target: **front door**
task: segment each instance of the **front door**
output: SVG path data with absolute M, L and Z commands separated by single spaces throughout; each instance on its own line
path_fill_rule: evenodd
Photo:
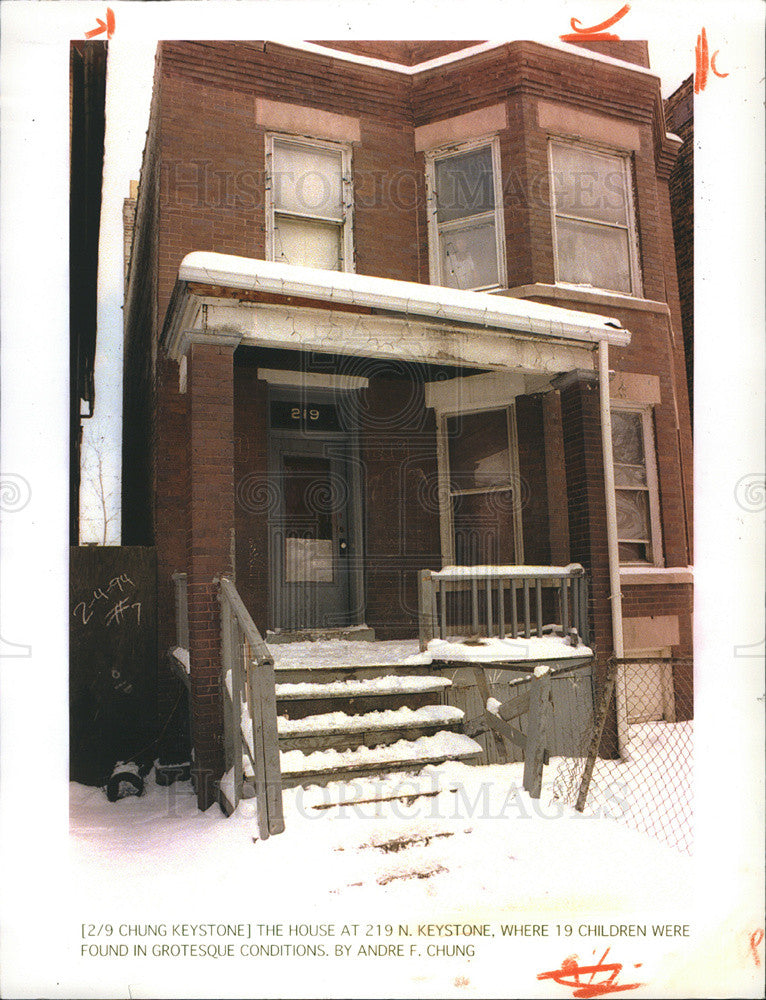
M 352 439 L 348 435 L 315 433 L 303 426 L 295 431 L 275 428 L 272 423 L 270 459 L 273 504 L 270 524 L 271 628 L 283 630 L 342 627 L 357 624 L 355 608 L 358 586 L 354 574 L 358 571 L 356 510 L 358 499 L 355 479 L 359 473 L 354 459 Z

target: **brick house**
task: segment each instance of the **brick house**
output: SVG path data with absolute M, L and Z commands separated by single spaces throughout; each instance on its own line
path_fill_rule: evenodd
M 187 574 L 192 733 L 201 806 L 215 794 L 199 777 L 222 775 L 220 649 L 216 578 L 228 574 L 261 633 L 368 626 L 379 640 L 418 634 L 418 571 L 452 565 L 584 566 L 589 578 L 591 641 L 599 671 L 612 652 L 686 658 L 692 653 L 691 434 L 667 178 L 681 142 L 667 132 L 658 78 L 649 70 L 645 43 L 423 42 L 198 42 L 161 43 L 139 189 L 125 309 L 123 542 L 157 547 L 160 650 L 176 643 L 173 574 Z M 176 696 L 172 675 L 161 661 L 159 719 L 165 721 Z M 183 758 L 171 726 L 164 734 L 166 760 Z M 678 719 L 691 716 L 689 687 L 673 708 Z

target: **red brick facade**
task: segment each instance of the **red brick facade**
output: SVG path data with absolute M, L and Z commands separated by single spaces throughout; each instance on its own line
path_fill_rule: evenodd
M 180 367 L 160 346 L 180 263 L 193 250 L 263 259 L 266 253 L 266 134 L 279 130 L 264 122 L 263 103 L 325 115 L 316 133 L 347 130 L 352 151 L 354 269 L 357 274 L 429 283 L 429 241 L 422 129 L 451 121 L 453 140 L 481 137 L 480 116 L 492 113 L 499 145 L 507 269 L 504 294 L 620 320 L 633 336 L 629 348 L 611 350 L 610 367 L 629 378 L 623 399 L 650 406 L 657 452 L 663 566 L 685 568 L 691 564 L 691 436 L 668 183 L 675 145 L 667 139 L 658 79 L 647 72 L 643 42 L 608 49 L 626 64 L 603 61 L 593 54 L 516 41 L 419 73 L 417 64 L 454 51 L 458 43 L 336 43 L 339 48 L 412 68 L 410 72 L 363 65 L 269 42 L 162 42 L 140 188 L 126 307 L 124 541 L 158 546 L 160 649 L 174 644 L 172 573 L 188 572 L 193 736 L 201 804 L 210 800 L 203 776 L 221 776 L 220 659 L 215 577 L 231 572 L 258 628 L 270 627 L 268 552 L 268 386 L 258 368 L 289 367 L 289 359 L 197 342 Z M 442 559 L 435 412 L 426 405 L 423 372 L 392 372 L 370 352 L 357 369 L 370 383 L 360 396 L 359 447 L 364 476 L 362 501 L 365 555 L 363 619 L 382 637 L 412 636 L 417 622 L 416 570 L 439 567 Z M 594 373 L 562 373 L 563 378 L 515 394 L 525 562 L 532 564 L 582 562 L 590 576 L 595 647 L 602 664 L 613 650 L 599 391 Z M 548 149 L 550 135 L 567 134 L 621 150 L 630 159 L 642 293 L 635 297 L 556 285 Z M 678 621 L 677 655 L 692 654 L 690 584 L 664 584 L 660 575 L 646 583 L 623 587 L 623 616 L 634 620 L 673 615 Z M 339 367 L 293 351 L 291 364 L 333 374 Z M 159 711 L 163 722 L 174 691 L 163 670 Z M 209 293 L 247 299 L 230 291 L 208 289 Z
M 688 389 L 691 406 L 693 402 L 694 314 L 694 118 L 693 78 L 691 75 L 665 102 L 665 113 L 669 129 L 684 141 L 670 175 L 670 195 L 684 344 L 686 356 Z

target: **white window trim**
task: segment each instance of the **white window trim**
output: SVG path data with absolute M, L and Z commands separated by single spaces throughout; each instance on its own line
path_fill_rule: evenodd
M 651 547 L 652 561 L 639 560 L 620 562 L 621 567 L 635 566 L 640 567 L 664 567 L 659 496 L 659 486 L 655 440 L 653 426 L 653 406 L 621 400 L 612 400 L 609 407 L 612 412 L 619 410 L 637 413 L 641 416 L 643 435 L 643 441 L 649 503 Z M 622 540 L 618 538 L 618 543 Z
M 454 155 L 489 146 L 491 150 L 495 207 L 494 212 L 498 277 L 497 283 L 470 289 L 476 291 L 490 291 L 508 287 L 503 206 L 503 194 L 499 142 L 498 135 L 493 135 L 465 142 L 453 143 L 425 152 L 426 170 L 426 203 L 428 223 L 429 275 L 431 284 L 445 286 L 440 253 L 440 233 L 465 224 L 465 220 L 456 220 L 439 225 L 437 218 L 435 167 L 436 161 Z M 476 222 L 490 218 L 494 214 L 490 212 L 475 216 Z
M 524 564 L 522 514 L 519 489 L 520 477 L 518 457 L 518 443 L 515 400 L 509 403 L 488 405 L 475 408 L 439 412 L 437 416 L 437 463 L 442 567 L 455 564 L 454 525 L 452 497 L 456 494 L 472 492 L 492 492 L 493 488 L 473 490 L 460 490 L 453 492 L 450 485 L 449 450 L 447 424 L 449 418 L 506 409 L 509 449 L 509 465 L 510 487 L 494 487 L 495 491 L 513 490 L 513 517 L 514 550 L 517 564 Z
M 341 233 L 342 271 L 351 272 L 355 270 L 354 240 L 353 236 L 354 208 L 352 161 L 352 148 L 350 144 L 321 140 L 299 135 L 279 133 L 267 133 L 265 137 L 265 156 L 266 176 L 265 191 L 266 237 L 265 244 L 266 260 L 275 261 L 275 216 L 277 212 L 274 200 L 273 179 L 274 142 L 283 142 L 315 149 L 326 149 L 341 154 L 341 191 L 343 210 L 343 219 L 341 225 Z M 283 211 L 278 214 L 328 224 L 337 224 L 337 220 L 329 220 L 317 215 Z
M 569 137 L 550 136 L 548 142 L 548 161 L 555 283 L 560 286 L 581 289 L 593 289 L 597 291 L 642 298 L 643 294 L 642 278 L 638 248 L 638 237 L 633 189 L 633 178 L 632 159 L 629 152 L 591 142 L 574 141 Z M 628 237 L 628 247 L 631 281 L 631 289 L 628 293 L 613 289 L 603 289 L 587 284 L 572 283 L 559 280 L 560 271 L 558 249 L 556 197 L 553 181 L 554 170 L 552 149 L 554 145 L 565 146 L 610 156 L 620 161 L 622 165 L 626 198 L 627 226 L 585 219 L 579 216 L 561 213 L 562 218 L 585 222 L 595 225 L 627 231 Z

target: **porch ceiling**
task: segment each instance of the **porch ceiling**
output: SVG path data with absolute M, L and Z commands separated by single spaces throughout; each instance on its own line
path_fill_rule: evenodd
M 508 297 L 358 275 L 324 271 L 210 253 L 189 254 L 182 264 L 163 328 L 163 343 L 170 356 L 181 358 L 193 342 L 222 342 L 279 349 L 300 350 L 481 370 L 552 373 L 594 367 L 593 348 L 601 341 L 626 347 L 631 336 L 617 320 Z

